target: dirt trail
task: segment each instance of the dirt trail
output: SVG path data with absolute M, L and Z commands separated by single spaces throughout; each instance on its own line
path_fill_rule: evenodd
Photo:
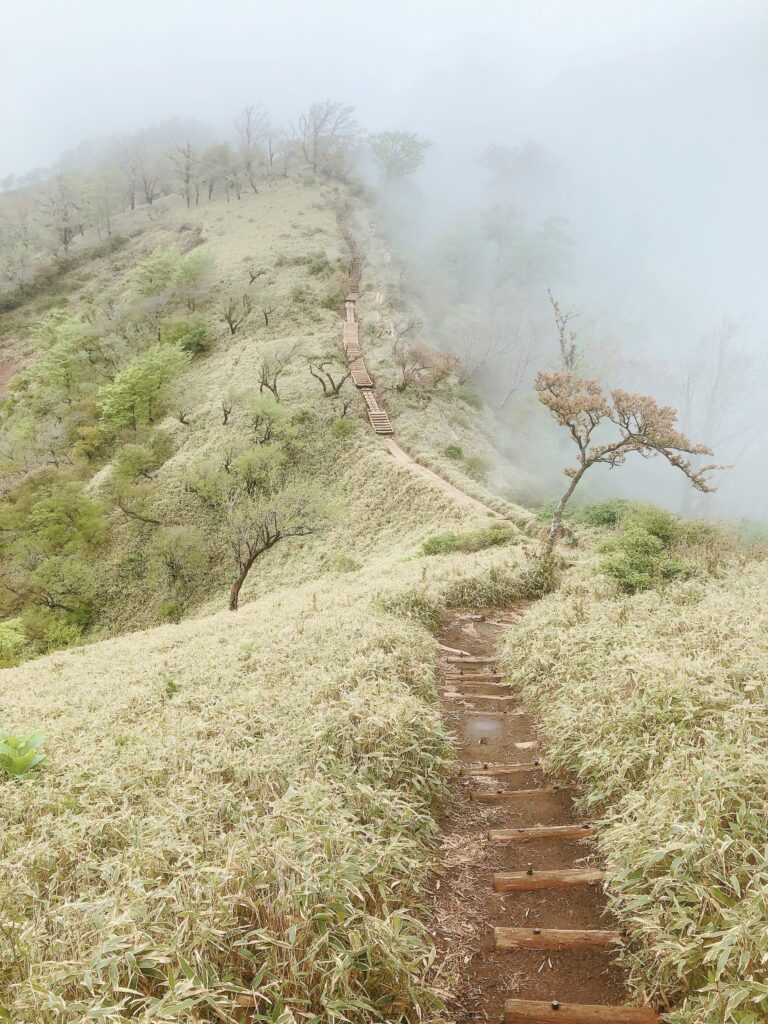
M 606 901 L 601 884 L 580 884 L 565 888 L 550 888 L 546 871 L 598 869 L 602 866 L 589 839 L 579 839 L 584 821 L 574 811 L 571 791 L 548 779 L 536 763 L 539 742 L 534 721 L 522 712 L 508 685 L 495 673 L 496 640 L 522 613 L 500 612 L 483 617 L 457 613 L 437 637 L 441 644 L 440 680 L 444 715 L 456 737 L 461 769 L 454 783 L 455 800 L 442 825 L 444 853 L 435 898 L 432 928 L 441 955 L 446 980 L 457 979 L 450 1011 L 457 1024 L 484 1021 L 525 1021 L 657 1021 L 651 1010 L 624 1011 L 627 996 L 623 973 L 614 965 L 611 950 L 621 938 L 606 911 Z M 513 830 L 510 843 L 489 840 L 488 830 L 510 830 L 575 825 L 575 835 L 535 838 Z M 499 873 L 522 873 L 524 886 L 535 880 L 547 886 L 533 891 L 497 892 Z M 496 948 L 509 940 L 514 945 L 600 943 L 598 949 Z M 576 1004 L 592 1004 L 600 1015 L 584 1017 Z M 496 765 L 517 765 L 500 774 Z M 529 1000 L 538 1002 L 514 1005 L 507 1000 Z M 494 928 L 519 929 L 494 935 Z M 472 663 L 466 655 L 487 660 Z
M 506 518 L 479 500 L 467 494 L 446 480 L 430 469 L 418 463 L 390 438 L 384 441 L 387 448 L 399 464 L 406 466 L 410 471 L 427 480 L 432 484 L 461 503 L 500 519 Z

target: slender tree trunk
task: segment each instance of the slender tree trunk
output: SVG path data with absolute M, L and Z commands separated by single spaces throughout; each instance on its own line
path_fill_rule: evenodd
M 588 465 L 582 465 L 572 478 L 569 486 L 558 502 L 553 514 L 549 529 L 544 544 L 544 553 L 547 558 L 551 554 L 562 529 L 562 519 L 565 508 L 577 485 L 588 467 Z
M 237 611 L 239 606 L 239 597 L 240 591 L 249 571 L 250 566 L 243 570 L 233 584 L 230 592 L 229 603 L 228 607 L 230 611 Z

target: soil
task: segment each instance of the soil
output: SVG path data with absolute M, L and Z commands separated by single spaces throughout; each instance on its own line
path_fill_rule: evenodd
M 14 374 L 16 369 L 15 364 L 10 360 L 0 361 L 0 394 L 4 393 L 10 380 Z
M 385 442 L 387 447 L 398 463 L 406 466 L 410 471 L 427 480 L 439 489 L 453 498 L 461 504 L 499 519 L 505 519 L 501 514 L 477 499 L 467 494 L 433 471 L 417 462 L 401 448 L 393 439 L 389 438 Z
M 501 708 L 489 714 L 485 707 L 472 711 L 472 702 L 443 699 L 443 713 L 457 740 L 460 769 L 453 781 L 453 804 L 441 823 L 443 854 L 435 888 L 431 928 L 439 951 L 441 984 L 449 992 L 448 1011 L 456 1024 L 502 1019 L 505 998 L 619 1005 L 628 1001 L 623 973 L 615 966 L 611 950 L 558 952 L 534 950 L 495 951 L 493 926 L 614 929 L 618 927 L 607 913 L 605 897 L 600 884 L 498 895 L 492 891 L 492 875 L 499 870 L 555 869 L 602 866 L 590 840 L 540 840 L 504 845 L 488 843 L 487 829 L 583 823 L 573 807 L 572 791 L 545 775 L 544 770 L 503 777 L 468 777 L 460 773 L 462 766 L 535 761 L 540 750 L 514 746 L 538 740 L 535 724 L 516 702 L 479 701 L 474 704 Z M 479 616 L 457 612 L 437 637 L 441 647 L 441 679 L 458 668 L 445 659 L 457 655 L 445 647 L 480 656 L 494 657 L 496 639 L 523 613 L 506 611 Z M 507 694 L 513 691 L 486 683 L 463 684 L 451 680 L 440 687 L 448 691 Z M 523 790 L 539 791 L 497 803 L 481 803 L 471 798 L 473 793 Z

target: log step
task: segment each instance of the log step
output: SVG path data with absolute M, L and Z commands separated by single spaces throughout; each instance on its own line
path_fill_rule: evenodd
M 539 742 L 535 740 L 530 741 L 514 742 L 514 747 L 519 750 L 535 750 L 539 748 Z
M 470 799 L 478 801 L 491 803 L 496 802 L 504 802 L 514 800 L 521 797 L 530 797 L 542 794 L 546 795 L 562 792 L 572 787 L 559 787 L 542 787 L 530 789 L 513 790 L 492 792 L 474 792 L 470 794 Z
M 446 658 L 447 663 L 458 664 L 481 663 L 494 663 L 499 659 L 495 657 L 483 656 L 461 655 L 463 656 L 450 656 Z
M 657 1013 L 649 1007 L 610 1006 L 606 1005 L 531 1001 L 527 1000 L 509 999 L 505 1001 L 504 1024 L 658 1024 L 660 1019 Z
M 446 674 L 444 678 L 448 681 L 493 681 L 505 679 L 503 673 L 456 673 Z
M 495 948 L 499 950 L 526 949 L 552 950 L 554 951 L 599 949 L 622 943 L 623 937 L 620 931 L 608 930 L 520 928 L 514 927 L 494 927 Z
M 581 839 L 591 836 L 594 832 L 594 827 L 589 824 L 572 824 L 574 825 L 546 826 L 490 830 L 487 835 L 490 842 L 504 843 L 523 842 L 533 840 L 554 838 L 567 839 Z
M 484 777 L 511 774 L 515 774 L 519 772 L 533 771 L 537 771 L 541 770 L 541 766 L 538 761 L 533 762 L 521 763 L 513 763 L 494 765 L 485 764 L 481 767 L 468 768 L 464 769 L 462 773 L 473 777 Z
M 461 699 L 466 699 L 474 701 L 482 700 L 505 701 L 513 701 L 516 699 L 513 695 L 501 694 L 488 694 L 466 693 L 453 690 L 443 692 L 444 698 L 452 700 Z
M 572 869 L 537 871 L 528 870 L 532 873 L 527 871 L 519 872 L 501 872 L 493 875 L 493 890 L 500 893 L 520 891 L 531 891 L 547 888 L 569 888 L 575 886 L 598 883 L 604 881 L 606 875 L 606 871 L 595 869 Z

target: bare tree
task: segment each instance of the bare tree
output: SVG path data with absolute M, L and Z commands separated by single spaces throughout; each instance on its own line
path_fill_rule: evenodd
M 258 191 L 257 187 L 256 168 L 261 144 L 270 130 L 269 118 L 265 110 L 259 105 L 246 105 L 239 116 L 235 121 L 235 126 L 240 139 L 243 167 L 249 184 L 255 195 Z
M 230 333 L 233 336 L 241 325 L 247 321 L 253 310 L 253 301 L 246 291 L 239 295 L 230 294 L 226 297 L 222 309 L 222 319 L 229 325 Z
M 188 209 L 194 196 L 196 204 L 199 198 L 198 155 L 196 148 L 188 141 L 182 146 L 177 144 L 169 156 L 180 184 L 181 194 L 185 201 Z
M 578 317 L 579 313 L 572 310 L 564 311 L 554 297 L 552 291 L 548 288 L 548 294 L 553 310 L 557 329 L 562 369 L 564 373 L 575 373 L 577 358 L 576 332 L 568 326 L 570 322 Z
M 710 473 L 719 467 L 711 464 L 697 467 L 686 456 L 712 455 L 712 450 L 702 444 L 695 444 L 676 428 L 677 412 L 671 407 L 658 405 L 653 398 L 616 389 L 606 395 L 597 381 L 577 378 L 573 374 L 560 372 L 542 372 L 537 375 L 535 386 L 539 399 L 552 413 L 559 424 L 567 428 L 577 448 L 577 465 L 563 470 L 571 481 L 555 508 L 545 542 L 545 556 L 550 556 L 562 528 L 563 512 L 576 487 L 588 469 L 597 464 L 607 465 L 612 468 L 623 464 L 629 454 L 636 452 L 646 459 L 660 455 L 686 476 L 694 488 L 702 492 L 713 491 L 708 482 Z M 598 443 L 595 436 L 599 429 L 611 425 L 615 428 L 614 436 L 606 442 Z
M 310 493 L 290 488 L 267 496 L 255 496 L 249 499 L 233 498 L 230 502 L 227 518 L 230 546 L 233 553 L 237 569 L 237 575 L 231 587 L 229 599 L 229 610 L 238 611 L 240 591 L 256 560 L 282 540 L 310 535 L 319 532 L 324 528 L 315 497 Z
M 347 365 L 340 359 L 335 357 L 325 358 L 308 357 L 307 361 L 310 374 L 320 382 L 325 398 L 334 398 L 338 397 L 342 387 L 351 376 L 351 371 L 343 372 Z
M 264 357 L 259 367 L 258 374 L 259 389 L 261 393 L 268 390 L 279 402 L 278 381 L 298 350 L 299 346 L 295 345 L 287 349 L 279 350 L 270 355 Z
M 83 226 L 81 212 L 82 201 L 72 181 L 64 175 L 57 175 L 47 189 L 40 195 L 38 202 L 45 224 L 53 234 L 57 250 L 63 251 L 64 255 L 68 254 L 72 243 L 77 234 L 83 234 Z
M 340 159 L 352 149 L 362 131 L 353 116 L 354 108 L 328 99 L 322 102 L 313 103 L 308 110 L 299 116 L 296 133 L 304 158 L 315 174 L 319 171 L 328 174 L 340 166 Z

